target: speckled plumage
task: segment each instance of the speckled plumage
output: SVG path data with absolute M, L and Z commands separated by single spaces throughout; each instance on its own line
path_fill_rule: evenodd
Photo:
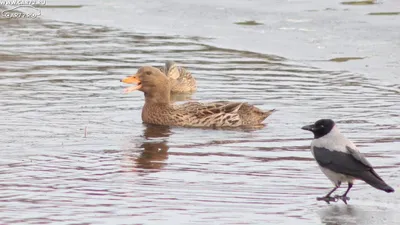
M 187 126 L 192 127 L 229 127 L 252 126 L 256 126 L 262 123 L 274 110 L 264 112 L 256 107 L 246 103 L 236 102 L 215 102 L 207 103 L 190 102 L 179 105 L 151 104 L 145 104 L 142 113 L 143 122 L 154 124 L 165 125 Z
M 166 61 L 165 66 L 160 68 L 160 71 L 165 74 L 168 78 L 172 94 L 173 93 L 193 92 L 197 89 L 196 85 L 196 81 L 195 79 L 189 71 L 183 67 L 177 65 L 175 62 L 171 61 Z
M 143 122 L 153 124 L 192 127 L 242 127 L 240 126 L 251 127 L 258 126 L 275 110 L 263 111 L 258 108 L 247 103 L 239 102 L 220 101 L 207 103 L 190 102 L 179 105 L 170 104 L 170 87 L 166 85 L 167 77 L 157 68 L 147 66 L 140 68 L 134 78 L 140 87 L 136 88 L 132 88 L 132 90 L 139 90 L 144 92 L 145 96 L 145 103 L 142 112 L 142 118 Z

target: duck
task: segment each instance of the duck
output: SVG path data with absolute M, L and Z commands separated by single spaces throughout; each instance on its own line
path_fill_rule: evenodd
M 195 79 L 189 71 L 183 67 L 179 66 L 173 61 L 168 60 L 167 62 L 166 60 L 164 67 L 160 68 L 161 72 L 165 74 L 168 78 L 169 84 L 171 88 L 171 93 L 192 93 L 196 91 L 197 90 L 196 81 Z
M 183 67 L 179 66 L 176 62 L 169 60 L 167 61 L 166 61 L 164 66 L 159 68 L 160 71 L 167 76 L 168 80 L 168 84 L 170 85 L 170 90 L 172 94 L 190 94 L 196 91 L 197 90 L 196 81 L 195 79 L 189 71 Z M 131 81 L 125 81 L 127 83 Z
M 137 85 L 129 87 L 124 90 L 126 94 L 137 90 L 144 93 L 145 102 L 143 107 L 141 116 L 144 123 L 150 124 L 171 126 L 212 128 L 227 127 L 257 127 L 261 125 L 264 120 L 272 114 L 275 110 L 264 111 L 254 106 L 244 102 L 240 102 L 220 101 L 203 103 L 199 102 L 189 102 L 182 104 L 172 104 L 170 100 L 171 89 L 170 85 L 165 85 L 168 81 L 168 77 L 157 68 L 150 66 L 144 66 L 139 68 L 136 74 L 127 77 L 121 80 L 121 82 Z

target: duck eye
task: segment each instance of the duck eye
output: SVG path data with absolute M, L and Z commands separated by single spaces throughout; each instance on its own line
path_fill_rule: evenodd
M 147 71 L 146 74 L 146 75 L 150 75 L 151 73 L 151 71 Z

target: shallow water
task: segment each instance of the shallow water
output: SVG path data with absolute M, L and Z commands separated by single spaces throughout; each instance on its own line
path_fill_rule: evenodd
M 0 220 L 3 224 L 229 224 L 394 224 L 399 221 L 399 193 L 389 194 L 375 190 L 360 181 L 350 193 L 350 206 L 339 203 L 328 205 L 314 200 L 327 192 L 331 185 L 318 169 L 308 150 L 312 135 L 299 128 L 319 118 L 334 118 L 342 131 L 360 147 L 383 178 L 397 190 L 399 186 L 400 83 L 365 78 L 362 74 L 343 71 L 331 71 L 313 67 L 278 56 L 219 48 L 199 43 L 200 37 L 192 38 L 134 33 L 104 26 L 46 20 L 11 20 L 1 19 L 0 24 L 0 112 L 1 148 L 0 175 L 1 189 Z M 260 130 L 213 130 L 150 126 L 141 123 L 140 112 L 143 101 L 142 93 L 122 94 L 124 86 L 118 81 L 144 64 L 159 65 L 167 59 L 176 60 L 188 68 L 197 79 L 199 90 L 191 96 L 192 100 L 206 101 L 219 100 L 245 101 L 265 109 L 279 110 L 267 119 L 267 127 Z

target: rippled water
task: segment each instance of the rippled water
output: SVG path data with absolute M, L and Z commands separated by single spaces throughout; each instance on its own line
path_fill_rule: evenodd
M 198 43 L 198 38 L 137 34 L 100 26 L 42 20 L 4 20 L 0 21 L 0 119 L 1 141 L 0 174 L 0 224 L 237 224 L 395 224 L 399 219 L 399 193 L 388 194 L 376 190 L 360 182 L 350 194 L 350 206 L 339 203 L 330 206 L 314 201 L 316 197 L 326 193 L 331 185 L 318 169 L 308 149 L 312 136 L 299 128 L 320 118 L 334 118 L 343 132 L 358 144 L 384 179 L 399 191 L 400 83 L 367 79 L 360 74 L 326 71 L 292 62 L 282 57 L 218 48 Z M 229 130 L 213 130 L 150 126 L 142 124 L 140 114 L 143 103 L 142 93 L 123 94 L 120 79 L 133 73 L 143 64 L 160 65 L 167 59 L 175 60 L 187 67 L 197 79 L 199 89 L 190 99 L 203 101 L 220 100 L 245 101 L 266 109 L 279 110 L 267 119 L 268 127 L 253 131 Z

